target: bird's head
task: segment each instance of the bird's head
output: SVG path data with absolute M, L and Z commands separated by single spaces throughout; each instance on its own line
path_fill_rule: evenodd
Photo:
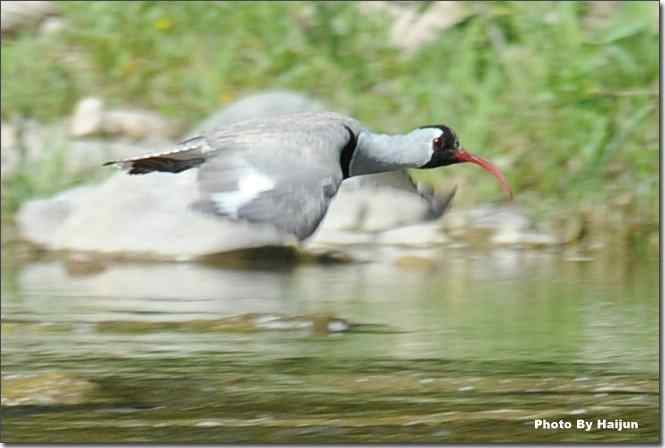
M 434 168 L 453 164 L 470 162 L 478 165 L 495 176 L 499 182 L 503 191 L 507 193 L 511 199 L 513 195 L 511 187 L 502 172 L 495 166 L 486 160 L 471 153 L 462 147 L 454 131 L 449 127 L 445 125 L 429 125 L 417 129 L 412 133 L 418 135 L 422 141 L 423 148 L 428 151 L 429 157 L 427 162 L 419 167 L 422 169 Z

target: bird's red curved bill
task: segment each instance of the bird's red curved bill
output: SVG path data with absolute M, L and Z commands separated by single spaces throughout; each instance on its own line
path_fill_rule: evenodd
M 459 161 L 474 163 L 478 165 L 495 176 L 499 182 L 503 191 L 508 194 L 510 199 L 512 200 L 513 196 L 512 188 L 503 174 L 498 168 L 489 162 L 482 158 L 470 153 L 464 149 L 460 149 L 455 153 Z

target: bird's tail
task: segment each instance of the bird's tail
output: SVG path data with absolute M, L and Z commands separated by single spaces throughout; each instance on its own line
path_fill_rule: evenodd
M 190 169 L 204 163 L 207 157 L 207 153 L 211 152 L 211 148 L 203 137 L 195 137 L 179 143 L 175 150 L 136 157 L 122 160 L 110 161 L 103 164 L 105 166 L 110 165 L 114 165 L 118 166 L 130 174 L 144 174 L 156 171 L 176 173 Z

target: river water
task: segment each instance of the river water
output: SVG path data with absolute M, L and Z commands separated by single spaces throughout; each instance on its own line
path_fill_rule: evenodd
M 20 245 L 3 249 L 2 297 L 3 442 L 271 442 L 304 443 L 330 442 L 433 443 L 468 442 L 657 442 L 659 435 L 659 292 L 658 255 L 647 251 L 607 247 L 584 253 L 567 250 L 358 248 L 359 263 L 296 264 L 282 253 L 262 253 L 224 263 L 92 262 L 45 255 L 26 255 Z M 613 421 L 636 422 L 639 427 L 620 431 L 598 427 L 598 420 Z M 572 429 L 535 428 L 537 419 L 570 424 Z M 577 419 L 593 424 L 590 431 L 575 428 Z

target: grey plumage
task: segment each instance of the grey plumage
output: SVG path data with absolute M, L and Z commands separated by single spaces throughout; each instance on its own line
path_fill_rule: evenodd
M 132 174 L 143 174 L 152 171 L 177 172 L 200 165 L 198 174 L 201 200 L 192 206 L 200 210 L 254 222 L 268 223 L 303 240 L 315 231 L 326 212 L 330 201 L 344 178 L 340 162 L 343 150 L 351 138 L 349 130 L 356 135 L 365 128 L 355 120 L 336 113 L 303 113 L 272 118 L 244 121 L 211 131 L 183 142 L 173 151 L 113 162 Z

